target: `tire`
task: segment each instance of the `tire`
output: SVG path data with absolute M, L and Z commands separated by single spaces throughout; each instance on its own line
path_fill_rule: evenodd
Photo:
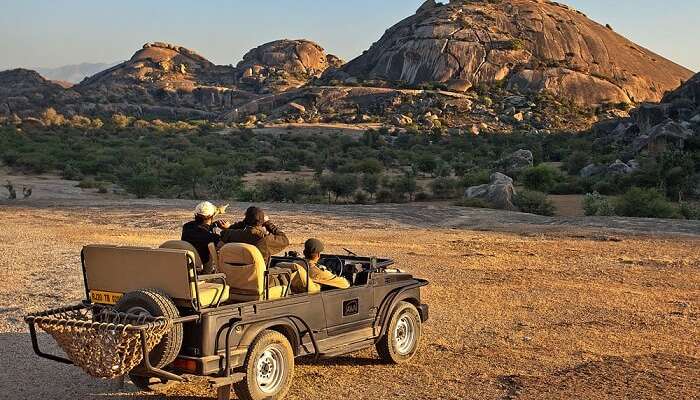
M 179 313 L 174 303 L 162 292 L 155 290 L 140 290 L 125 294 L 115 306 L 115 310 L 119 312 L 138 314 L 147 314 L 154 317 L 164 317 L 172 319 L 179 318 Z M 161 341 L 149 354 L 149 359 L 153 367 L 158 368 L 162 368 L 172 363 L 180 352 L 183 340 L 183 329 L 182 324 L 175 324 L 171 330 L 163 336 Z
M 385 362 L 393 364 L 399 364 L 406 363 L 414 357 L 418 350 L 421 338 L 422 332 L 421 318 L 415 306 L 410 303 L 402 301 L 398 303 L 391 316 L 386 334 L 380 340 L 376 345 L 376 349 L 379 355 Z
M 249 348 L 243 368 L 246 376 L 242 381 L 233 385 L 234 391 L 240 400 L 260 400 L 267 399 L 274 400 L 283 399 L 291 387 L 294 373 L 294 355 L 291 345 L 285 336 L 276 331 L 266 330 L 259 335 Z M 259 366 L 263 367 L 267 370 L 261 370 Z M 264 381 L 258 378 L 265 378 Z

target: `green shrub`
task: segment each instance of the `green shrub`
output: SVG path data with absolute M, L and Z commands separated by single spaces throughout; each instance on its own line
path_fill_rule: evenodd
M 686 202 L 681 202 L 679 209 L 680 214 L 687 220 L 700 220 L 700 207 L 690 204 Z
M 567 171 L 571 175 L 578 175 L 582 169 L 588 165 L 590 161 L 590 157 L 588 153 L 578 151 L 571 154 L 565 161 L 564 165 Z
M 525 187 L 530 190 L 543 192 L 547 193 L 551 191 L 557 184 L 564 179 L 561 173 L 558 169 L 542 164 L 537 166 L 528 168 L 522 172 L 521 177 L 522 182 Z
M 582 194 L 586 192 L 586 184 L 579 179 L 575 177 L 571 177 L 555 184 L 550 191 L 551 194 L 563 195 L 578 194 Z
M 363 205 L 368 203 L 369 197 L 365 192 L 361 191 L 357 191 L 354 195 L 354 203 Z
M 634 187 L 628 191 L 617 200 L 615 209 L 617 214 L 621 216 L 647 218 L 678 218 L 678 211 L 666 199 L 660 192 L 654 189 L 646 189 Z
M 553 216 L 555 213 L 555 207 L 551 201 L 547 197 L 545 193 L 527 190 L 520 190 L 514 197 L 514 203 L 522 212 L 546 216 Z
M 140 174 L 135 176 L 127 181 L 126 188 L 130 192 L 134 194 L 139 198 L 143 198 L 147 197 L 156 193 L 159 183 L 157 178 L 153 176 L 144 174 Z
M 613 206 L 608 199 L 597 192 L 596 192 L 586 194 L 584 201 L 584 209 L 585 215 L 590 216 L 615 216 L 615 210 Z
M 490 171 L 483 169 L 471 171 L 464 175 L 461 180 L 461 185 L 466 188 L 490 183 Z
M 453 178 L 444 177 L 440 177 L 435 179 L 430 183 L 430 187 L 433 194 L 435 198 L 440 199 L 449 199 L 457 197 L 460 186 L 458 181 Z

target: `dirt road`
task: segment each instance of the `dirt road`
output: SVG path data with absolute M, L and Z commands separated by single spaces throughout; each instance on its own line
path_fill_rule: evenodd
M 311 235 L 325 240 L 332 252 L 347 247 L 358 253 L 393 257 L 401 267 L 431 281 L 424 298 L 432 309 L 419 356 L 406 367 L 384 366 L 370 349 L 325 362 L 300 361 L 290 399 L 528 399 L 571 398 L 690 399 L 700 397 L 700 225 L 693 223 L 640 220 L 557 219 L 435 206 L 330 207 L 270 205 L 272 217 L 287 231 L 296 249 Z M 79 301 L 83 295 L 79 263 L 79 248 L 90 243 L 154 246 L 179 236 L 178 226 L 187 220 L 192 202 L 98 200 L 38 201 L 0 208 L 0 399 L 113 399 L 150 397 L 136 392 L 130 384 L 121 390 L 112 383 L 87 379 L 79 370 L 34 357 L 22 318 L 25 313 Z M 190 386 L 176 386 L 165 393 L 175 399 L 204 399 L 215 395 L 200 382 Z M 242 204 L 232 210 L 240 215 Z M 51 338 L 41 337 L 48 347 Z

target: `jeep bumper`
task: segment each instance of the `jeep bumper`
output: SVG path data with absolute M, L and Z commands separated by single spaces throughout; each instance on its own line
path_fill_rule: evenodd
M 426 304 L 422 304 L 418 307 L 418 311 L 422 322 L 426 322 L 428 320 L 429 316 L 429 306 Z

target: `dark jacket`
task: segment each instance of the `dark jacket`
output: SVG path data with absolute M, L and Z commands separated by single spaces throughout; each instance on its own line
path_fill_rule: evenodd
M 289 241 L 286 235 L 273 224 L 268 222 L 262 227 L 252 227 L 240 222 L 223 231 L 220 237 L 224 243 L 243 243 L 256 246 L 261 252 L 266 263 L 269 264 L 271 256 L 281 252 L 289 245 Z
M 188 242 L 193 245 L 199 254 L 203 264 L 207 264 L 209 262 L 210 256 L 208 247 L 209 243 L 213 243 L 217 246 L 221 239 L 219 235 L 213 232 L 214 227 L 197 221 L 192 221 L 184 224 L 182 231 L 181 240 Z

